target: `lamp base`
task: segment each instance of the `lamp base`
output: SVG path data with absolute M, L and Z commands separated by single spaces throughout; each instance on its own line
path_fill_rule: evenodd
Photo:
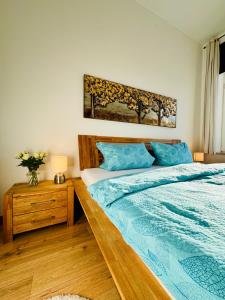
M 63 174 L 56 174 L 54 178 L 54 183 L 57 184 L 61 184 L 65 182 L 65 175 Z

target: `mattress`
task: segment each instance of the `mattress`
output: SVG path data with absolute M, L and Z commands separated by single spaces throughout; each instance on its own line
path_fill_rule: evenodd
M 134 169 L 115 171 L 110 171 L 99 168 L 93 168 L 85 169 L 82 171 L 81 172 L 81 177 L 86 186 L 88 186 L 97 182 L 101 180 L 111 178 L 120 176 L 128 174 L 133 174 L 141 172 L 149 171 L 153 171 L 160 168 L 164 168 L 161 166 L 153 166 L 150 168 L 138 169 Z

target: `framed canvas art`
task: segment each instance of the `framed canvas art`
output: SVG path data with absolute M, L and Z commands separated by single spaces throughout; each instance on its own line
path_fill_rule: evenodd
M 133 123 L 151 125 L 174 128 L 176 127 L 176 120 L 177 100 L 173 98 L 146 91 L 135 88 L 118 83 L 106 80 L 89 75 L 84 75 L 84 117 L 87 118 L 116 121 Z

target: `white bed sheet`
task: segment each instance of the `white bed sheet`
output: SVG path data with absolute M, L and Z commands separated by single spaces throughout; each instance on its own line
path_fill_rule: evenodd
M 95 183 L 100 180 L 111 178 L 124 175 L 129 174 L 137 173 L 147 171 L 153 171 L 160 168 L 164 168 L 161 166 L 152 166 L 151 168 L 135 169 L 124 170 L 116 171 L 110 171 L 99 168 L 93 168 L 85 169 L 82 171 L 81 172 L 81 177 L 86 186 L 88 186 Z

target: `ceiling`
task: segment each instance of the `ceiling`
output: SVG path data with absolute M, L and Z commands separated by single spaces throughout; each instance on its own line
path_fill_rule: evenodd
M 206 41 L 212 37 L 225 32 L 225 0 L 135 0 L 140 4 L 172 25 L 184 33 L 191 38 L 198 42 L 202 43 Z

